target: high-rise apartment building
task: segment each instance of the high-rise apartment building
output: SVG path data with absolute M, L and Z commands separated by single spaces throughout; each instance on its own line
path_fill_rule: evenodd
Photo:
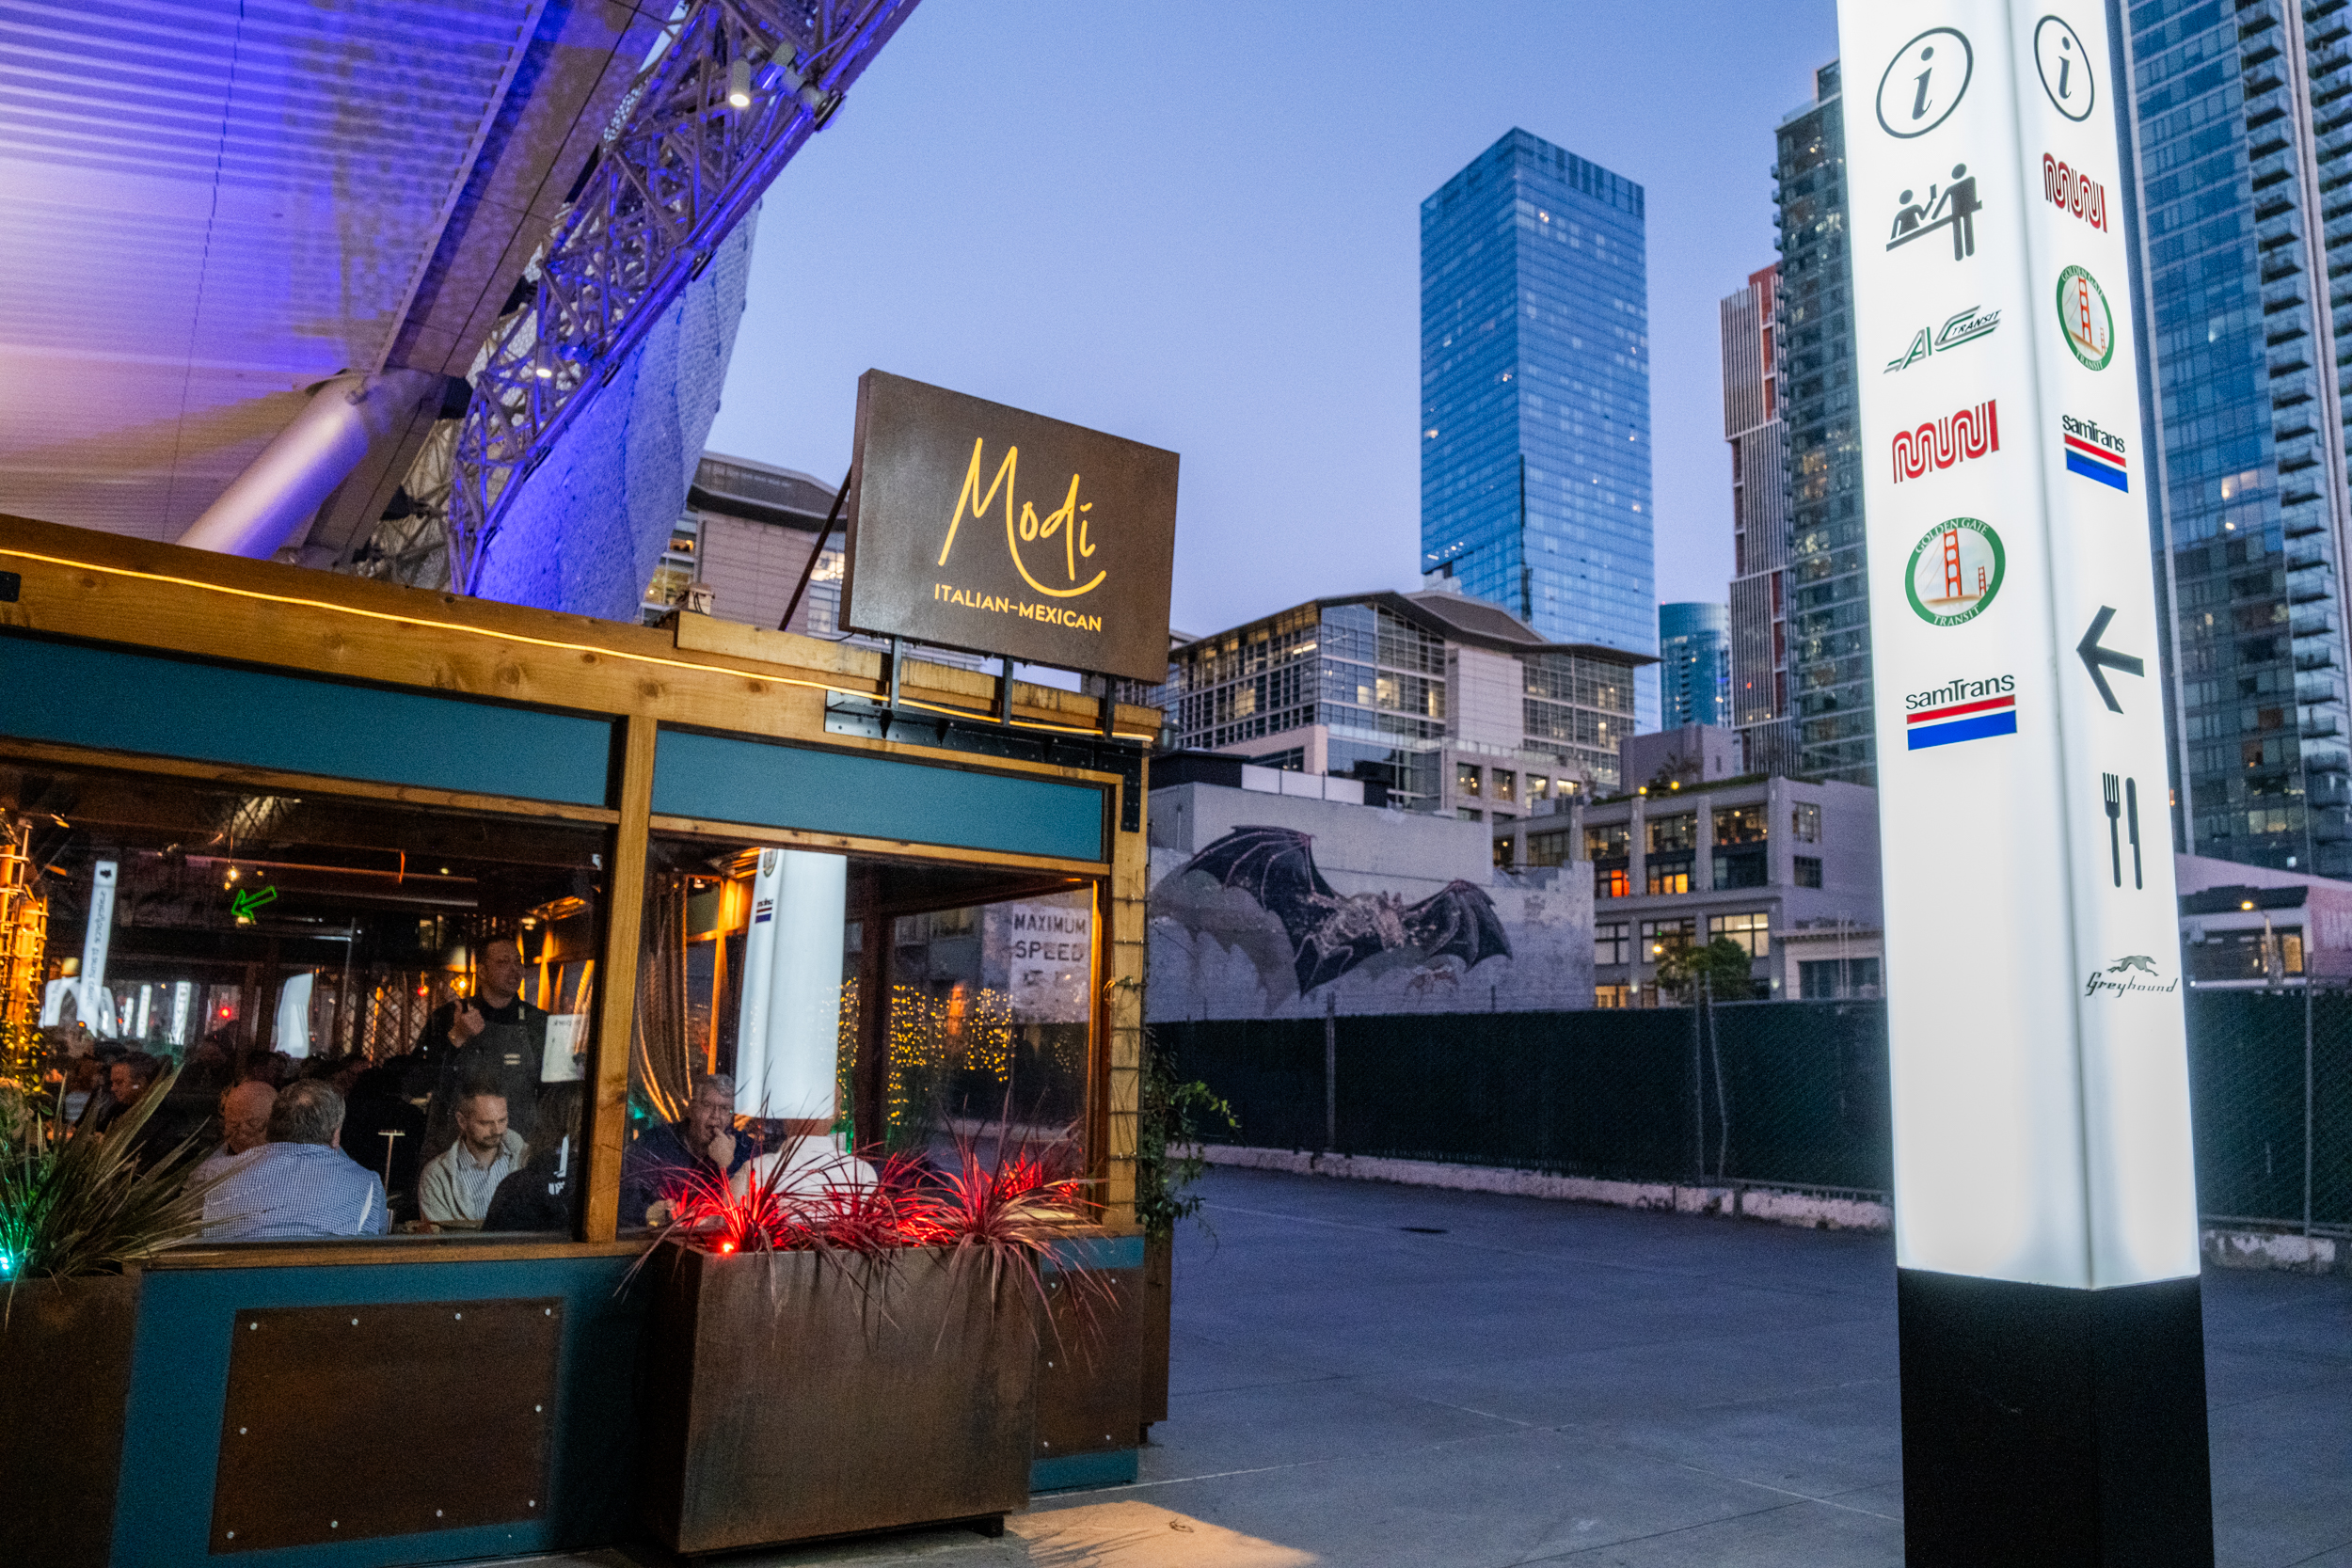
M 1422 203 L 1422 570 L 1523 619 L 1547 640 L 1654 653 L 1655 621 L 1645 204 L 1642 186 L 1515 128 Z M 1657 674 L 1642 666 L 1636 705 L 1644 728 L 1657 725 Z
M 1802 774 L 1872 785 L 1875 782 L 1870 641 L 1856 411 L 1860 367 L 1853 331 L 1850 224 L 1838 65 L 1834 62 L 1816 72 L 1815 102 L 1788 115 L 1778 128 L 1775 174 L 1780 253 L 1774 326 L 1788 451 L 1789 555 L 1783 570 L 1788 644 L 1786 663 L 1796 731 L 1794 769 Z M 1874 357 L 1900 346 L 1871 345 Z
M 1729 667 L 1727 639 L 1727 610 L 1725 605 L 1701 602 L 1677 602 L 1660 606 L 1659 618 L 1661 697 L 1661 730 L 1673 730 L 1689 724 L 1722 726 L 1729 703 Z
M 1788 431 L 1779 402 L 1776 324 L 1778 268 L 1759 270 L 1720 305 L 1725 439 L 1731 448 L 1735 574 L 1729 588 L 1729 682 L 1726 716 L 1720 721 L 1738 731 L 1746 771 L 1787 773 L 1796 766 L 1789 702 L 1785 592 L 1790 546 Z
M 2352 876 L 2352 757 L 2347 754 L 2345 551 L 2347 536 L 2346 356 L 2352 355 L 2352 9 L 2342 0 L 2143 0 L 2128 6 L 2145 309 L 2156 451 L 2120 454 L 2107 482 L 2143 486 L 2150 496 L 2158 584 L 2171 635 L 2162 652 L 2172 720 L 2175 844 L 2198 855 L 2339 877 Z

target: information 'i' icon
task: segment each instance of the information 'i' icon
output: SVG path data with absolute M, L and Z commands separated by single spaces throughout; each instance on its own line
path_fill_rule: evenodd
M 1941 125 L 1964 96 L 1973 73 L 1973 49 L 1964 35 L 1950 27 L 1938 27 L 1915 37 L 1886 66 L 1877 90 L 1876 110 L 1880 125 L 1891 135 L 1906 139 L 1924 135 Z

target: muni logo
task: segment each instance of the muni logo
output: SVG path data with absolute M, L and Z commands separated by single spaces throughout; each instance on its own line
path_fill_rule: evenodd
M 2006 673 L 1979 680 L 1956 679 L 1931 690 L 1909 694 L 1905 697 L 1907 749 L 1914 751 L 2017 733 L 2013 675 Z
M 2061 415 L 2061 424 L 2066 467 L 2072 473 L 2089 478 L 2122 491 L 2128 491 L 2126 442 L 2122 437 L 2101 429 L 2095 421 Z
M 1895 483 L 1917 479 L 1967 459 L 1979 458 L 1999 450 L 1996 400 L 1988 400 L 1972 407 L 1964 406 L 1942 420 L 1924 421 L 1914 430 L 1898 431 L 1891 443 Z

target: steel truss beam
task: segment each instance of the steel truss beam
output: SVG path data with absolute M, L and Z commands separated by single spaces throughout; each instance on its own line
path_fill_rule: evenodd
M 847 90 L 919 0 L 685 0 L 539 258 L 535 300 L 501 322 L 472 378 L 473 393 L 456 439 L 447 526 L 451 586 L 473 594 L 506 507 L 527 476 L 810 135 L 827 122 Z

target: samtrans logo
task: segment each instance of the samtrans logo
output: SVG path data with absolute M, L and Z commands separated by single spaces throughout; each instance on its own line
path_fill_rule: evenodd
M 1974 680 L 1957 679 L 1931 689 L 1907 695 L 1905 701 L 1906 710 L 1940 707 L 1958 703 L 1970 702 L 2013 694 L 2015 688 L 2013 674 L 2005 673 Z

